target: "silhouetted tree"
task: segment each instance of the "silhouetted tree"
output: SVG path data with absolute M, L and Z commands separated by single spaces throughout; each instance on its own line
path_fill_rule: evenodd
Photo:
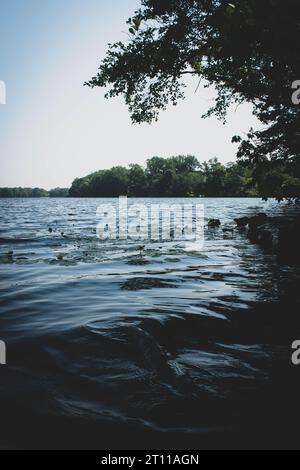
M 158 117 L 159 111 L 165 109 L 169 102 L 176 104 L 184 95 L 183 75 L 190 74 L 204 79 L 204 83 L 214 85 L 218 95 L 214 107 L 207 112 L 206 117 L 215 114 L 221 119 L 225 119 L 228 107 L 233 103 L 249 102 L 253 104 L 254 113 L 263 124 L 263 128 L 255 132 L 251 128 L 245 139 L 235 135 L 232 140 L 240 143 L 238 157 L 245 159 L 266 172 L 265 156 L 271 162 L 280 162 L 276 170 L 280 172 L 282 161 L 296 163 L 300 153 L 300 107 L 293 104 L 291 99 L 293 82 L 300 78 L 300 2 L 296 0 L 234 0 L 230 2 L 222 0 L 142 0 L 140 9 L 128 20 L 130 40 L 126 42 L 118 42 L 110 46 L 106 56 L 100 66 L 98 74 L 85 84 L 89 86 L 109 87 L 106 97 L 123 95 L 128 106 L 133 122 L 150 122 Z M 282 191 L 272 185 L 272 195 L 281 197 Z M 270 193 L 271 188 L 260 186 L 263 193 Z M 286 165 L 285 172 L 292 171 L 292 166 Z M 270 180 L 264 178 L 265 185 Z M 292 187 L 294 192 L 298 183 Z

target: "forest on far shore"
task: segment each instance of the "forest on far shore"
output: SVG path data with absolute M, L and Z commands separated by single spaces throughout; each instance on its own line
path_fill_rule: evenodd
M 70 188 L 55 188 L 49 191 L 39 188 L 0 188 L 0 197 L 116 197 L 123 195 L 134 197 L 196 197 L 200 196 L 211 197 L 275 197 L 279 200 L 285 198 L 297 199 L 300 188 L 300 179 L 295 176 L 293 177 L 277 164 L 272 168 L 268 161 L 268 171 L 261 171 L 262 165 L 258 168 L 246 161 L 237 160 L 237 162 L 223 164 L 215 158 L 200 163 L 196 157 L 191 155 L 179 155 L 167 158 L 155 156 L 147 160 L 145 167 L 138 164 L 131 164 L 127 167 L 121 166 L 116 166 L 109 169 L 103 169 L 74 180 Z
M 76 178 L 73 182 L 68 194 L 73 197 L 116 197 L 120 195 L 125 195 L 135 197 L 181 197 L 200 196 L 217 197 L 240 196 L 254 196 L 258 194 L 255 186 L 251 169 L 241 162 L 235 163 L 222 164 L 215 158 L 201 163 L 192 155 L 180 155 L 167 158 L 153 157 L 147 160 L 145 167 L 137 164 L 130 164 L 129 167 L 116 166 L 106 170 L 100 170 L 81 178 Z
M 36 198 L 45 197 L 67 197 L 69 193 L 69 188 L 55 188 L 48 191 L 42 188 L 34 187 L 36 188 L 20 187 L 0 187 L 0 198 L 25 198 L 32 197 Z
M 127 168 L 120 165 L 107 170 L 101 170 L 90 174 L 82 178 L 76 178 L 73 182 L 68 194 L 73 197 L 115 197 L 121 195 L 140 197 L 189 197 L 193 196 L 218 197 L 275 197 L 279 200 L 285 198 L 298 199 L 300 191 L 300 179 L 296 175 L 292 177 L 284 164 L 280 166 L 277 161 L 273 167 L 267 160 L 265 169 L 262 161 L 258 167 L 248 161 L 238 160 L 236 162 L 223 164 L 215 158 L 200 163 L 193 155 L 180 155 L 167 158 L 153 157 L 147 160 L 145 167 L 133 163 Z

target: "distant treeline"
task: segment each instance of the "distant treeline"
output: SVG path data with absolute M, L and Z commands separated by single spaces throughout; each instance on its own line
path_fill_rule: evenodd
M 40 188 L 30 188 L 16 187 L 12 188 L 6 187 L 2 187 L 0 190 L 0 197 L 4 198 L 15 197 L 22 198 L 33 197 L 37 198 L 42 197 L 67 197 L 69 192 L 69 188 L 55 188 L 48 191 L 44 189 Z
M 131 164 L 128 168 L 121 166 L 116 166 L 106 170 L 100 170 L 84 177 L 75 179 L 69 191 L 70 197 L 116 197 L 120 195 L 125 195 L 139 197 L 147 196 L 158 197 L 185 197 L 202 195 L 209 197 L 226 197 L 257 196 L 258 194 L 252 167 L 244 162 L 228 163 L 224 165 L 215 158 L 201 163 L 192 155 L 180 156 L 167 158 L 155 157 L 148 159 L 145 168 L 137 164 Z
M 275 197 L 279 200 L 286 198 L 300 200 L 300 165 L 287 169 L 287 163 L 260 162 L 258 166 L 243 160 L 238 160 L 233 163 L 223 164 L 216 158 L 200 163 L 193 155 L 179 156 L 164 158 L 155 156 L 147 160 L 145 167 L 137 164 L 130 164 L 129 167 L 116 166 L 106 170 L 99 170 L 84 177 L 75 179 L 70 188 L 55 188 L 48 191 L 40 188 L 0 188 L 0 197 L 116 197 L 123 195 L 138 197 L 188 197 L 193 196 L 220 197 L 253 197 L 260 196 L 264 198 Z

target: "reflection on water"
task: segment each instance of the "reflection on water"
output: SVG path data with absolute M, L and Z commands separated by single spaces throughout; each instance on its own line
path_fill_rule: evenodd
M 267 438 L 275 428 L 278 439 L 286 435 L 299 389 L 300 372 L 290 365 L 290 343 L 300 335 L 298 315 L 299 269 L 278 265 L 274 255 L 265 253 L 247 240 L 243 231 L 223 230 L 233 224 L 233 218 L 263 211 L 272 214 L 289 214 L 293 209 L 281 204 L 253 199 L 203 199 L 206 219 L 220 218 L 221 228 L 206 228 L 204 248 L 199 252 L 196 246 L 183 246 L 177 243 L 146 243 L 142 251 L 137 243 L 98 240 L 96 236 L 96 209 L 100 199 L 4 199 L 0 201 L 0 246 L 1 292 L 0 337 L 7 345 L 7 365 L 0 367 L 0 412 L 7 429 L 1 436 L 0 447 L 87 447 L 96 448 L 177 447 L 226 445 L 240 437 L 242 443 Z

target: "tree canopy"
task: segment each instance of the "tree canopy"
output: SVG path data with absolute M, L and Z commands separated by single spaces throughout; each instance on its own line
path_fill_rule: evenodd
M 67 197 L 69 193 L 69 188 L 63 188 L 57 187 L 48 191 L 49 198 L 50 197 Z
M 271 178 L 263 177 L 261 173 L 277 174 L 281 172 L 284 176 L 279 187 L 273 185 L 273 195 L 279 198 L 290 196 L 299 197 L 299 185 L 300 171 L 299 157 L 300 149 L 300 106 L 292 102 L 292 83 L 300 77 L 300 2 L 296 0 L 234 0 L 230 2 L 221 0 L 141 0 L 141 7 L 128 21 L 128 41 L 111 44 L 96 76 L 85 84 L 91 87 L 109 87 L 106 96 L 111 97 L 123 95 L 130 111 L 132 121 L 136 123 L 149 122 L 158 118 L 158 114 L 170 102 L 175 105 L 184 95 L 183 77 L 188 73 L 203 79 L 206 86 L 213 85 L 217 91 L 217 98 L 214 107 L 207 111 L 205 117 L 215 114 L 219 118 L 225 120 L 228 107 L 233 103 L 252 102 L 254 113 L 264 126 L 261 130 L 248 129 L 245 137 L 233 136 L 233 142 L 239 142 L 238 157 L 249 161 L 258 168 L 262 193 L 271 192 L 264 186 Z
M 55 188 L 48 191 L 42 188 L 15 187 L 0 187 L 0 198 L 9 198 L 13 197 L 22 198 L 35 197 L 33 198 L 48 197 L 68 197 L 69 188 Z
M 70 196 L 77 197 L 115 197 L 121 195 L 136 197 L 150 196 L 155 197 L 185 197 L 202 195 L 207 196 L 257 196 L 257 190 L 252 175 L 252 171 L 245 162 L 222 164 L 215 158 L 200 164 L 196 158 L 190 155 L 184 156 L 183 155 L 166 158 L 156 156 L 148 159 L 145 168 L 137 164 L 132 164 L 127 168 L 118 166 L 110 169 L 98 171 L 84 177 L 75 179 L 69 191 Z

